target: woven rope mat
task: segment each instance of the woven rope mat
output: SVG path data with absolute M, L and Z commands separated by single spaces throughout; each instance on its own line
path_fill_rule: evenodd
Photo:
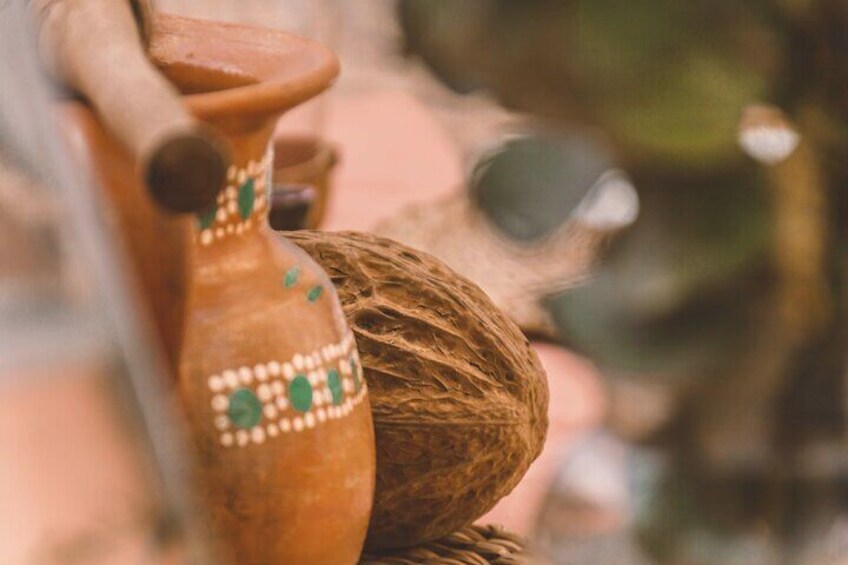
M 525 553 L 525 540 L 519 536 L 508 532 L 497 526 L 484 526 L 472 525 L 438 540 L 411 548 L 383 552 L 379 554 L 364 554 L 359 565 L 527 565 L 531 563 Z

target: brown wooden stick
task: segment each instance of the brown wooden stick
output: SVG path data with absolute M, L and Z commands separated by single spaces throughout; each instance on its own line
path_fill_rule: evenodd
M 197 211 L 210 204 L 224 183 L 228 161 L 225 143 L 210 129 L 200 123 L 188 113 L 176 89 L 164 78 L 147 58 L 129 0 L 32 0 L 32 6 L 38 18 L 41 50 L 55 74 L 88 99 L 110 131 L 130 150 L 154 199 L 165 208 L 177 212 Z M 143 18 L 148 12 L 142 8 L 135 13 Z
M 767 465 L 775 455 L 773 438 L 779 399 L 787 384 L 793 358 L 812 337 L 825 328 L 830 310 L 825 249 L 827 220 L 825 207 L 825 180 L 816 139 L 808 133 L 814 131 L 803 108 L 799 111 L 799 130 L 805 133 L 786 155 L 774 152 L 773 158 L 761 161 L 770 166 L 767 175 L 775 225 L 771 248 L 778 282 L 772 300 L 772 305 L 754 343 L 750 345 L 750 353 L 737 363 L 737 370 L 709 383 L 708 390 L 702 390 L 695 408 L 701 441 L 709 461 L 718 467 L 731 468 L 734 465 Z M 770 126 L 797 129 L 776 107 L 759 107 L 760 127 Z M 781 149 L 781 143 L 774 144 L 767 149 Z M 767 151 L 759 156 L 772 157 Z

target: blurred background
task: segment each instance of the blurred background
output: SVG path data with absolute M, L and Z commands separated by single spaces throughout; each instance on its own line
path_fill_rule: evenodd
M 313 3 L 281 2 L 175 2 L 168 9 L 242 21 L 257 18 L 322 38 L 341 54 L 343 73 L 337 87 L 279 132 L 281 138 L 309 134 L 330 144 L 338 157 L 330 179 L 321 228 L 375 230 L 433 253 L 480 284 L 532 337 L 548 371 L 552 395 L 548 448 L 520 487 L 486 518 L 535 536 L 552 562 L 635 562 L 654 559 L 685 563 L 837 562 L 843 544 L 845 489 L 844 227 L 845 72 L 847 8 L 841 2 L 813 1 L 611 3 L 572 1 L 375 1 Z M 467 253 L 469 237 L 478 253 Z
M 551 563 L 808 564 L 848 563 L 848 390 L 846 386 L 846 150 L 848 143 L 848 4 L 837 0 L 673 1 L 625 3 L 602 0 L 239 0 L 159 0 L 156 7 L 171 13 L 276 27 L 318 39 L 339 53 L 343 74 L 332 90 L 293 112 L 276 131 L 276 206 L 271 216 L 280 228 L 375 231 L 434 254 L 481 286 L 525 331 L 549 373 L 551 424 L 545 449 L 521 484 L 480 522 L 496 522 L 531 538 L 539 561 Z

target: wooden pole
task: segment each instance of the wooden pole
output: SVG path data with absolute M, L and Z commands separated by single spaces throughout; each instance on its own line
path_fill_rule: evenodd
M 60 79 L 87 99 L 110 131 L 129 149 L 152 196 L 162 207 L 174 212 L 198 211 L 209 205 L 223 186 L 229 159 L 226 144 L 217 134 L 190 115 L 175 87 L 169 83 L 147 58 L 139 28 L 146 30 L 150 27 L 149 6 L 142 0 L 131 6 L 129 0 L 32 0 L 31 5 L 37 17 L 40 49 L 51 71 Z

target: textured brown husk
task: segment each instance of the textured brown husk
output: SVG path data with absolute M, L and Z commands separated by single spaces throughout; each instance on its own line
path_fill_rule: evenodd
M 480 289 L 431 256 L 375 235 L 350 232 L 332 233 L 301 231 L 285 234 L 323 266 L 337 288 L 348 323 L 353 327 L 371 397 L 377 441 L 377 484 L 367 548 L 402 547 L 433 540 L 470 524 L 513 489 L 542 448 L 547 428 L 548 389 L 545 375 L 537 356 L 517 326 L 503 315 Z

